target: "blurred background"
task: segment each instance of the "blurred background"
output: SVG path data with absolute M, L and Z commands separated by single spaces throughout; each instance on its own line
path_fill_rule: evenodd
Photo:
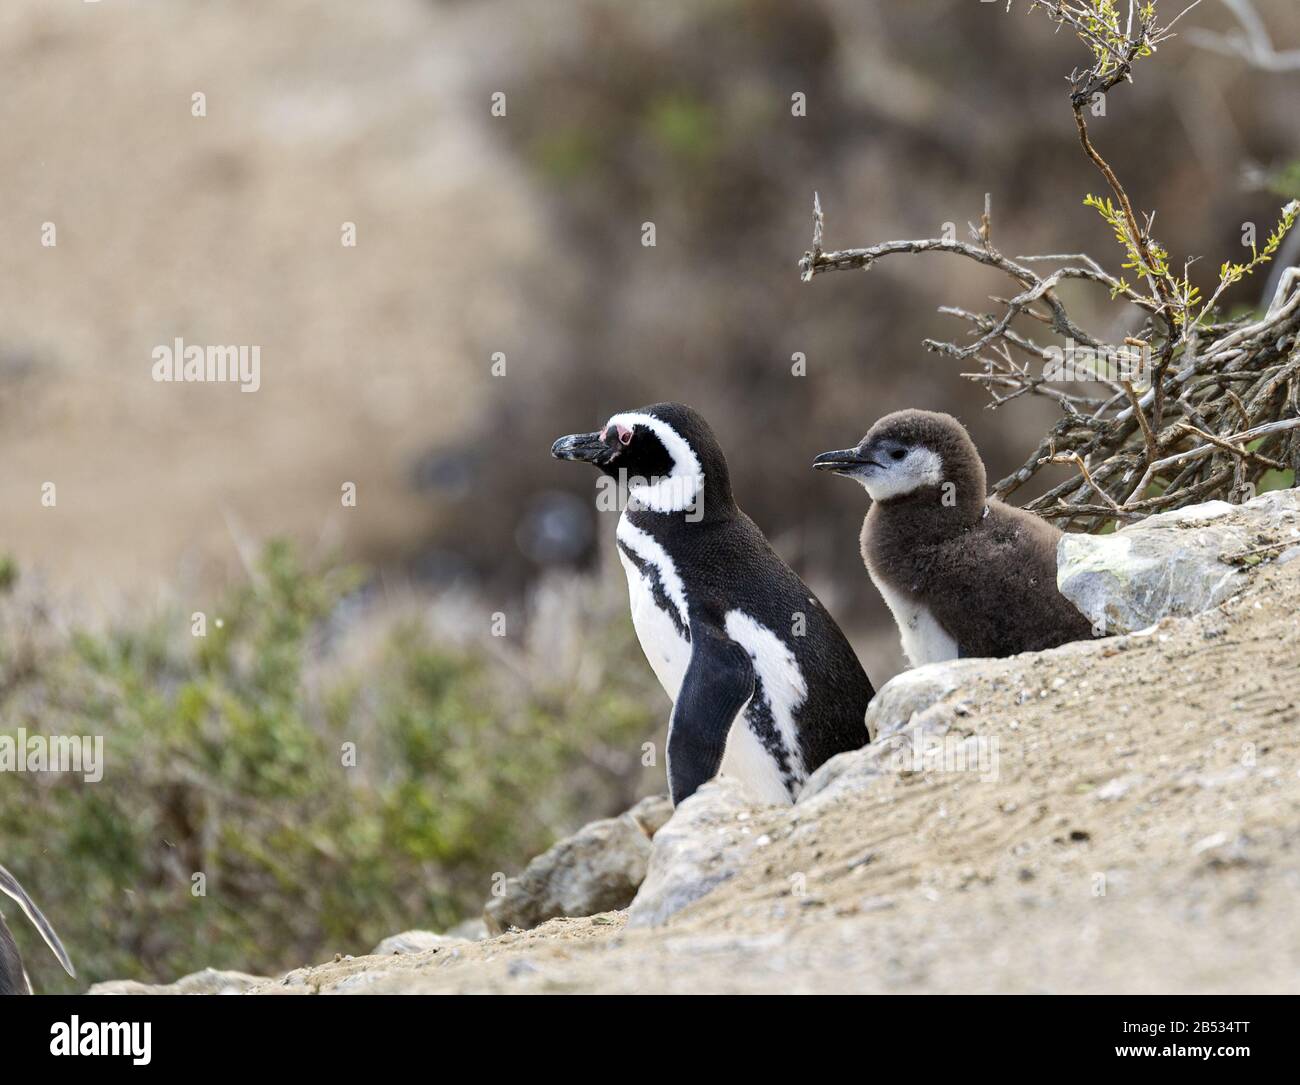
M 0 724 L 106 736 L 110 770 L 102 784 L 0 777 L 0 855 L 60 928 L 84 976 L 169 976 L 206 963 L 269 971 L 414 926 L 445 926 L 475 911 L 494 871 L 511 872 L 558 833 L 663 786 L 663 768 L 641 766 L 640 743 L 661 732 L 667 704 L 634 644 L 608 516 L 595 512 L 593 475 L 548 458 L 550 441 L 623 409 L 672 398 L 702 410 L 730 456 L 737 499 L 848 629 L 877 687 L 902 668 L 895 634 L 857 556 L 864 494 L 808 469 L 815 453 L 854 443 L 879 415 L 908 405 L 951 411 L 968 424 L 995 480 L 1021 464 L 1055 411 L 1026 397 L 993 413 L 958 363 L 924 353 L 921 339 L 964 334 L 938 305 L 977 307 L 1008 284 L 964 260 L 910 256 L 800 284 L 795 264 L 810 242 L 812 192 L 821 192 L 828 249 L 966 230 L 992 194 L 994 241 L 1006 254 L 1085 251 L 1118 268 L 1110 231 L 1081 201 L 1103 185 L 1078 148 L 1064 79 L 1086 53 L 1023 3 L 739 0 L 486 0 L 6 2 L 0 13 L 0 535 Z M 1222 260 L 1239 257 L 1244 222 L 1266 234 L 1300 186 L 1296 132 L 1300 71 L 1269 71 L 1197 37 L 1237 26 L 1224 2 L 1205 0 L 1092 123 L 1096 140 L 1174 257 L 1204 255 L 1192 271 L 1207 294 Z M 179 336 L 190 343 L 260 345 L 262 388 L 153 382 L 151 351 Z M 1300 11 L 1292 0 L 1255 3 L 1278 49 L 1300 47 Z M 1066 296 L 1084 325 L 1114 335 L 1128 315 L 1079 287 Z M 358 769 L 340 770 L 337 747 L 358 742 Z M 1233 300 L 1254 307 L 1266 284 L 1251 279 Z M 207 900 L 189 893 L 194 870 L 211 871 Z M 224 622 L 192 637 L 194 611 Z M 44 951 L 10 918 L 29 960 Z M 40 961 L 37 986 L 60 982 Z

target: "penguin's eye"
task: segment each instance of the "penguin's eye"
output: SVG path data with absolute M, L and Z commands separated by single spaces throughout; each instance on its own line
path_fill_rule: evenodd
M 625 446 L 629 445 L 633 437 L 633 431 L 618 424 L 616 427 L 618 439 L 621 445 Z
M 895 448 L 890 453 L 891 458 L 896 461 L 904 459 L 907 454 L 906 450 L 902 448 Z

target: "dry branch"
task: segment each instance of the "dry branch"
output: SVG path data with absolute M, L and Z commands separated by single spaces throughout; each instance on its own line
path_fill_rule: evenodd
M 813 244 L 798 263 L 804 282 L 828 271 L 867 270 L 886 257 L 932 253 L 957 256 L 999 272 L 1016 284 L 1009 297 L 992 299 L 999 310 L 980 312 L 946 305 L 939 311 L 965 321 L 972 331 L 969 342 L 924 339 L 925 349 L 963 361 L 978 359 L 979 369 L 961 374 L 988 389 L 992 410 L 1024 395 L 1041 395 L 1057 403 L 1063 415 L 1022 466 L 992 487 L 999 498 L 1013 494 L 1047 466 L 1069 464 L 1078 472 L 1025 506 L 1050 518 L 1089 529 L 1212 498 L 1240 500 L 1251 494 L 1265 472 L 1300 468 L 1300 268 L 1286 271 L 1266 314 L 1259 319 L 1217 320 L 1219 296 L 1278 251 L 1275 243 L 1247 266 L 1226 264 L 1213 297 L 1202 302 L 1186 277 L 1173 274 L 1165 251 L 1151 235 L 1151 216 L 1140 217 L 1125 187 L 1089 136 L 1084 108 L 1131 76 L 1134 60 L 1155 50 L 1193 3 L 1168 25 L 1156 22 L 1155 5 L 1128 4 L 1127 18 L 1096 0 L 1030 0 L 1030 10 L 1043 9 L 1058 26 L 1071 29 L 1092 49 L 1093 65 L 1072 74 L 1070 100 L 1082 150 L 1106 182 L 1114 201 L 1089 200 L 1109 221 L 1146 289 L 1139 290 L 1086 253 L 1007 257 L 993 245 L 992 211 L 987 200 L 971 243 L 949 238 L 898 240 L 860 248 L 825 250 L 825 223 L 819 196 L 814 196 Z M 1115 346 L 1082 327 L 1071 315 L 1056 288 L 1070 280 L 1105 288 L 1113 303 L 1136 308 L 1144 320 L 1140 333 Z M 1278 241 L 1300 213 L 1300 203 L 1286 207 Z M 1045 329 L 1065 342 L 1044 343 L 1033 337 Z M 1136 349 L 1142 364 L 1132 367 Z

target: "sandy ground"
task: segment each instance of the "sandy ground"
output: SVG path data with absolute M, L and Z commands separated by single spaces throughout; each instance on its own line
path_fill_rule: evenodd
M 1300 642 L 1300 561 L 1261 569 L 1241 596 L 1195 619 L 1166 620 L 1151 634 L 1083 644 L 994 663 L 947 701 L 964 705 L 960 728 L 998 742 L 997 780 L 970 773 L 894 773 L 814 817 L 804 808 L 765 810 L 737 830 L 772 838 L 758 861 L 656 930 L 626 929 L 623 913 L 553 921 L 537 929 L 411 956 L 344 958 L 266 985 L 264 993 L 323 991 L 426 992 L 1300 992 Z

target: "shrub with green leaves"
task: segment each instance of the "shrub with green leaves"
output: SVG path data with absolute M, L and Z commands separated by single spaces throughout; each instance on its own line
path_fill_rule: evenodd
M 660 780 L 641 765 L 641 747 L 664 718 L 662 699 L 638 654 L 619 588 L 611 578 L 544 584 L 531 603 L 547 615 L 547 637 L 520 633 L 500 639 L 435 631 L 438 602 L 396 621 L 379 615 L 380 635 L 356 636 L 357 592 L 363 579 L 353 570 L 307 572 L 288 545 L 269 546 L 255 576 L 212 609 L 202 638 L 179 607 L 100 632 L 62 630 L 56 616 L 10 572 L 0 602 L 0 734 L 103 735 L 106 769 L 98 784 L 74 774 L 0 774 L 0 858 L 24 883 L 59 931 L 78 969 L 78 981 L 64 978 L 30 929 L 11 921 L 39 990 L 74 990 L 107 977 L 166 981 L 206 965 L 267 973 L 345 953 L 364 953 L 387 934 L 413 927 L 442 928 L 479 911 L 497 871 L 511 874 L 564 830 L 623 807 Z M 480 624 L 471 605 L 461 626 Z

